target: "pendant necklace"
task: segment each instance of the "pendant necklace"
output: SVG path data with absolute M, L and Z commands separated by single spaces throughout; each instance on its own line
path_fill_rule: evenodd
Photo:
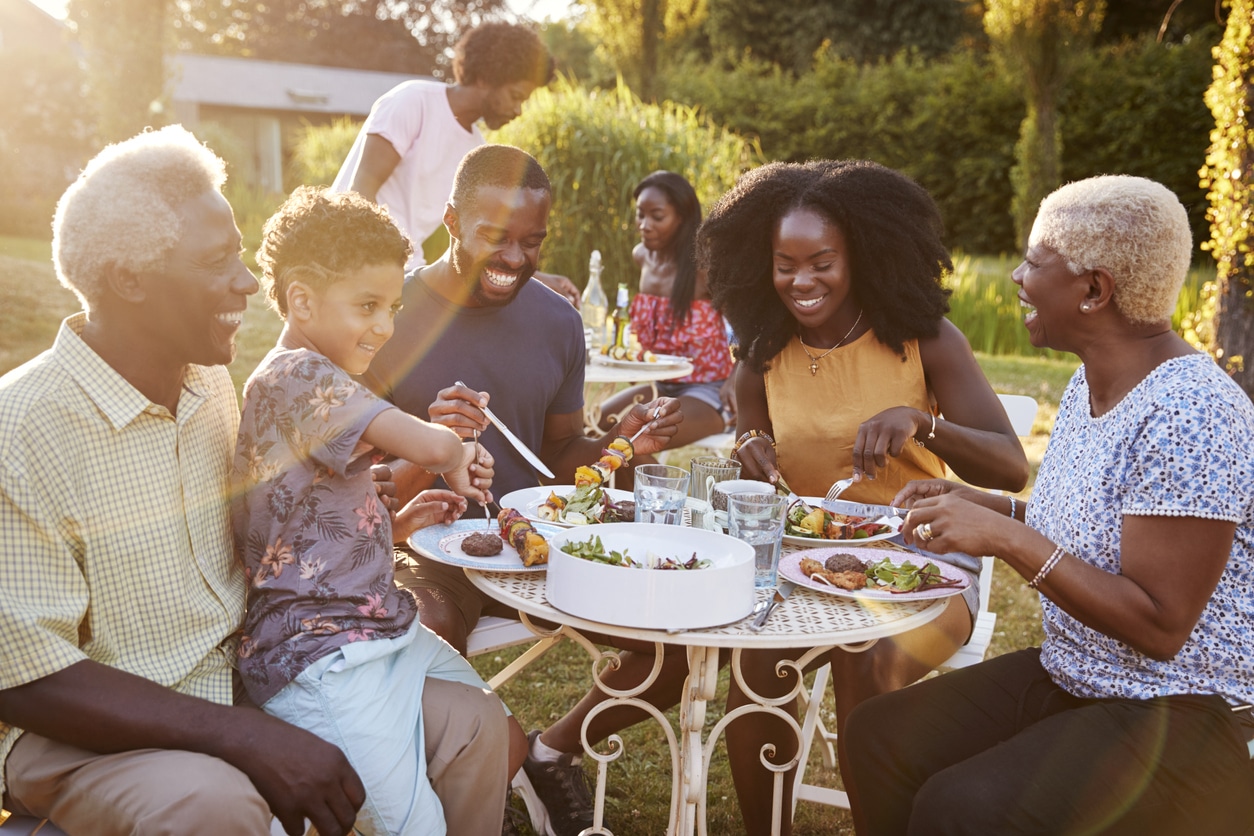
M 845 343 L 859 325 L 862 315 L 861 310 L 853 325 L 842 339 L 833 346 L 817 356 L 810 353 L 809 347 L 804 342 L 798 334 L 798 338 L 802 348 L 806 355 L 810 360 L 809 368 L 812 376 L 816 376 L 818 368 L 818 361 L 822 359 Z

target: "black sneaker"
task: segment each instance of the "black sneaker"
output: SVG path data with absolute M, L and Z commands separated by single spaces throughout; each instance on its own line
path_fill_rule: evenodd
M 577 836 L 583 830 L 593 825 L 593 800 L 587 779 L 578 755 L 562 754 L 556 763 L 544 763 L 533 759 L 530 754 L 530 747 L 541 732 L 536 730 L 528 734 L 529 752 L 524 764 L 524 770 L 536 795 L 544 806 L 548 816 L 550 829 L 553 836 Z

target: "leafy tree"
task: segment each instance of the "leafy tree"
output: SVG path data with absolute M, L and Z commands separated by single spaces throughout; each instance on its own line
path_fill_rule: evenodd
M 1246 358 L 1254 358 L 1254 228 L 1254 100 L 1254 0 L 1226 0 L 1228 19 L 1223 41 L 1214 49 L 1215 67 L 1213 81 L 1204 98 L 1214 116 L 1210 150 L 1200 174 L 1203 187 L 1209 188 L 1211 240 L 1202 246 L 1212 251 L 1217 264 L 1218 301 L 1214 327 L 1216 356 L 1248 394 L 1254 397 L 1254 362 Z
M 399 4 L 390 0 L 271 0 L 265 4 L 244 0 L 174 0 L 172 26 L 180 50 L 330 66 L 448 76 L 448 52 L 463 32 L 484 20 L 504 17 L 504 0 L 432 0 Z
M 957 45 L 982 37 L 977 0 L 709 0 L 709 19 L 706 26 L 713 49 L 737 55 L 747 53 L 795 73 L 804 73 L 810 66 L 814 53 L 827 41 L 837 55 L 865 64 L 891 57 L 904 49 L 932 58 L 946 53 Z
M 599 44 L 598 53 L 620 73 L 641 97 L 651 101 L 657 96 L 657 81 L 664 53 L 705 20 L 705 0 L 588 0 L 584 4 L 589 12 L 582 25 L 594 43 Z
M 835 29 L 834 4 L 823 0 L 709 0 L 709 17 L 706 27 L 711 46 L 715 51 L 733 55 L 750 55 L 794 73 L 803 73 L 810 65 L 813 54 Z
M 1059 99 L 1074 61 L 1100 26 L 1106 0 L 987 0 L 984 24 L 1005 69 L 1022 79 L 1027 109 L 1016 148 L 1017 163 L 1010 173 L 1015 195 L 1012 206 L 1018 246 L 1024 246 L 1040 201 L 1060 184 L 1061 132 L 1059 118 Z
M 98 130 L 101 139 L 107 142 L 125 139 L 146 126 L 164 124 L 162 103 L 165 77 L 163 50 L 166 43 L 166 0 L 70 0 L 66 15 L 76 28 L 85 53 L 92 101 L 96 109 Z
M 903 50 L 910 50 L 929 58 L 944 55 L 957 45 L 982 40 L 983 34 L 980 23 L 981 4 L 976 0 L 837 0 L 829 3 L 832 27 L 826 34 L 838 54 L 849 57 L 860 63 L 868 63 L 890 57 Z
M 1135 38 L 1147 34 L 1164 43 L 1179 43 L 1188 35 L 1203 27 L 1219 22 L 1215 0 L 1106 0 L 1106 12 L 1098 38 L 1099 42 L 1114 42 L 1128 38 Z

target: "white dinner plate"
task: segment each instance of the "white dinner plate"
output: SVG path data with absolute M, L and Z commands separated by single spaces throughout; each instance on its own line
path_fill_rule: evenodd
M 576 491 L 575 485 L 552 485 L 527 488 L 511 492 L 500 498 L 499 503 L 502 508 L 514 508 L 524 515 L 529 521 L 565 528 L 575 527 L 568 523 L 544 520 L 537 516 L 538 509 L 547 499 L 551 492 L 564 497 Z M 612 488 L 607 490 L 610 500 L 616 502 L 633 499 L 633 493 Z
M 602 354 L 596 354 L 592 356 L 594 363 L 611 367 L 634 370 L 646 370 L 660 368 L 676 368 L 692 363 L 689 359 L 681 356 L 660 354 L 655 355 L 655 361 L 618 360 Z
M 888 524 L 891 530 L 882 534 L 850 540 L 835 540 L 806 537 L 785 533 L 782 540 L 785 544 L 809 548 L 828 546 L 848 546 L 863 545 L 890 539 L 898 535 L 904 520 Z M 886 505 L 884 513 L 869 513 L 876 506 L 859 506 L 848 503 L 848 508 L 832 507 L 838 503 L 824 503 L 823 499 L 818 497 L 800 497 L 804 502 L 813 508 L 824 507 L 832 511 L 853 516 L 865 516 L 868 521 L 889 514 Z
M 880 548 L 837 547 L 809 549 L 782 555 L 778 569 L 779 575 L 802 586 L 839 597 L 858 600 L 893 601 L 913 601 L 947 597 L 963 593 L 969 584 L 969 578 L 962 570 L 941 560 L 927 558 L 913 553 L 892 551 Z M 908 561 L 919 567 L 931 561 L 939 568 L 944 578 L 962 581 L 960 585 L 928 589 L 920 591 L 895 593 L 880 589 L 844 590 L 803 576 L 799 566 L 802 559 L 811 558 L 823 562 L 829 557 L 837 553 L 850 554 L 866 562 L 877 562 L 888 556 L 895 565 Z
M 409 544 L 413 549 L 430 558 L 445 564 L 488 571 L 523 573 L 546 571 L 547 564 L 524 566 L 518 553 L 508 542 L 504 542 L 501 554 L 489 557 L 468 556 L 461 549 L 461 542 L 473 533 L 488 530 L 500 536 L 499 526 L 494 522 L 489 530 L 482 518 L 462 518 L 448 525 L 436 525 L 421 529 L 409 537 Z M 547 539 L 560 531 L 558 527 L 541 523 L 535 525 L 535 530 Z

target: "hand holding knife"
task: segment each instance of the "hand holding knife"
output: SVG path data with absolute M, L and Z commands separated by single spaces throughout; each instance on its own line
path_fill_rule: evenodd
M 554 473 L 542 462 L 538 456 L 534 453 L 503 424 L 487 406 L 478 406 L 492 425 L 496 427 L 510 444 L 538 471 L 549 478 L 555 478 Z M 462 381 L 454 381 L 458 386 L 468 386 Z

